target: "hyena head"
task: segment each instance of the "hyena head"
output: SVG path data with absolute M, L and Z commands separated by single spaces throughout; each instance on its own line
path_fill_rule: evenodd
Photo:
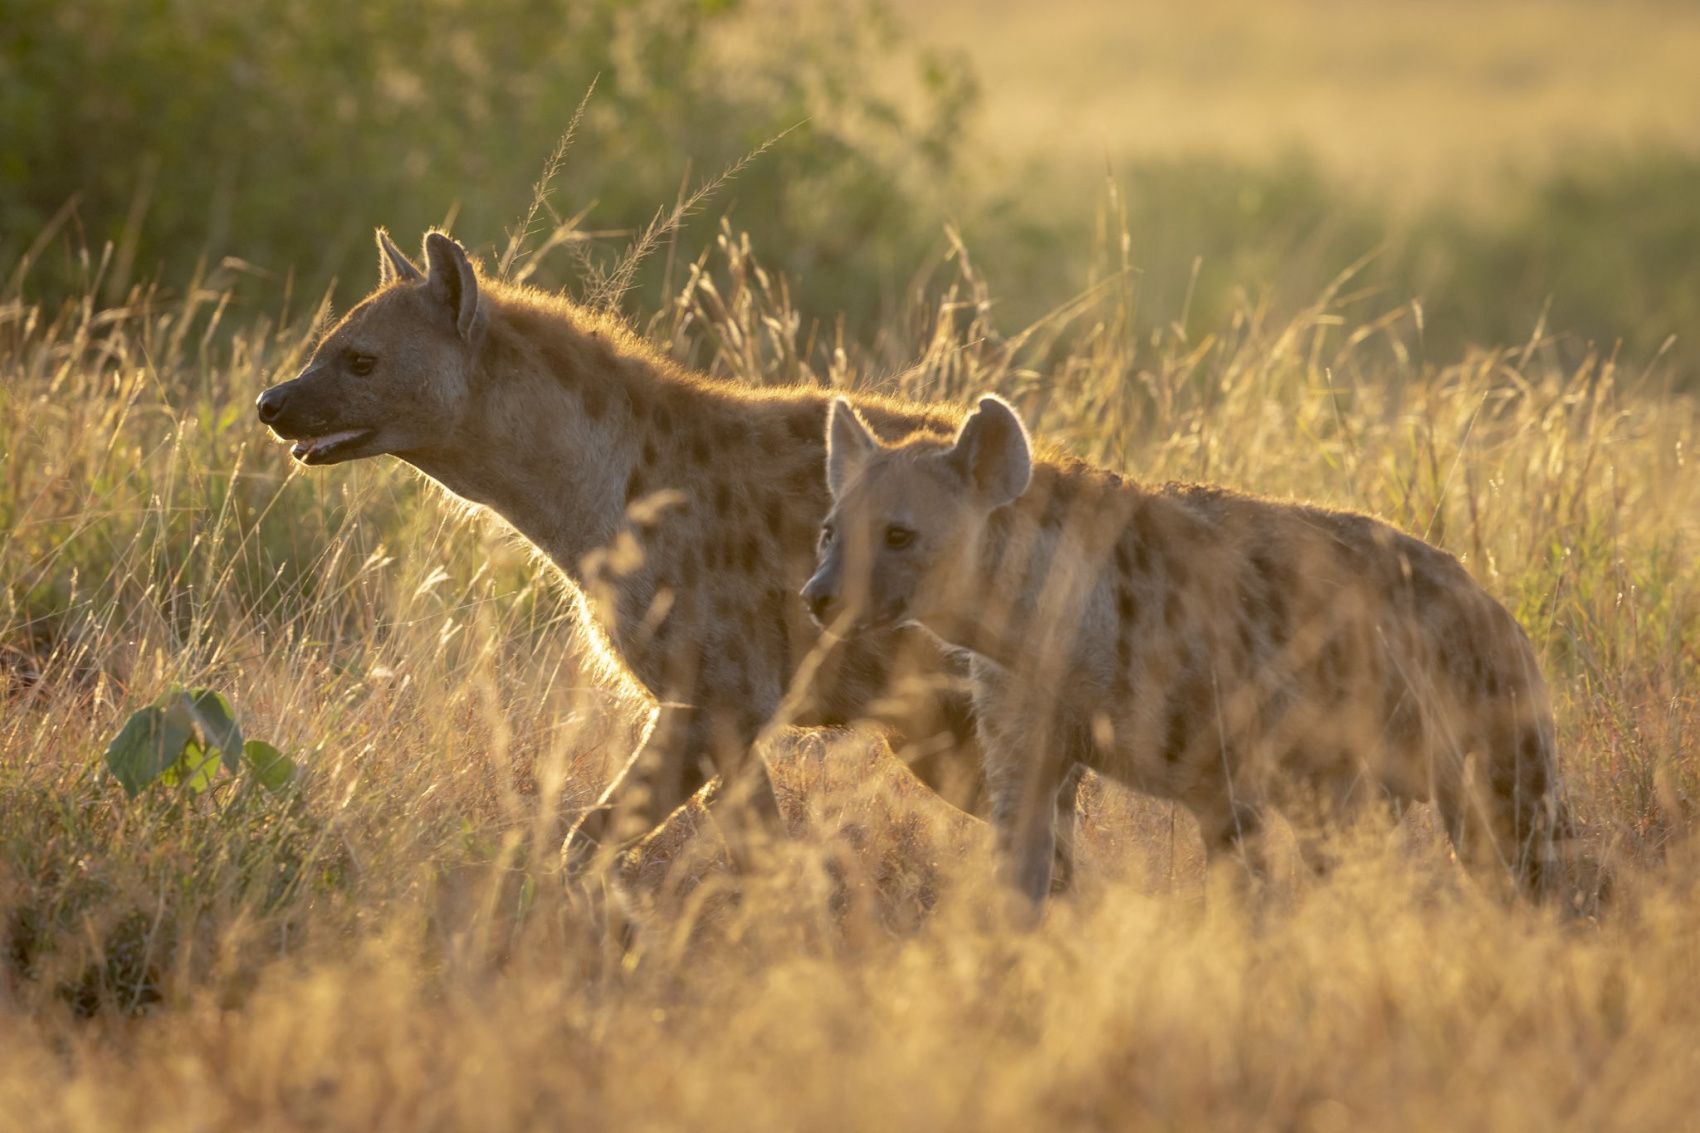
M 1032 476 L 1032 456 L 1027 433 L 1010 405 L 995 396 L 985 396 L 951 443 L 922 437 L 892 446 L 881 444 L 845 399 L 833 402 L 827 426 L 827 481 L 834 503 L 821 529 L 818 569 L 801 592 L 816 622 L 846 630 L 873 629 L 913 621 L 929 624 L 971 611 L 981 543 L 989 513 L 1022 495 Z
M 423 244 L 427 271 L 421 272 L 380 229 L 376 235 L 380 256 L 380 286 L 327 333 L 298 377 L 267 389 L 257 400 L 258 417 L 281 438 L 293 441 L 292 455 L 305 464 L 327 464 L 383 454 L 425 451 L 450 437 L 471 400 L 471 387 L 488 320 L 487 304 L 482 298 L 474 269 L 461 245 L 441 232 L 428 233 Z

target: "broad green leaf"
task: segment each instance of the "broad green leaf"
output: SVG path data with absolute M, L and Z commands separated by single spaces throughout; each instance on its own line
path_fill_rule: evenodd
M 275 793 L 284 789 L 293 779 L 296 769 L 292 760 L 270 744 L 260 740 L 249 740 L 243 748 L 243 756 L 253 775 L 266 789 Z
M 217 749 L 222 757 L 225 768 L 233 774 L 238 773 L 244 746 L 243 736 L 230 703 L 224 695 L 212 689 L 199 689 L 179 694 L 193 716 L 204 745 L 209 749 Z
M 108 768 L 132 798 L 176 763 L 192 739 L 191 729 L 180 719 L 175 719 L 158 705 L 145 708 L 133 714 L 109 745 L 105 757 Z
M 214 749 L 210 749 L 191 739 L 184 747 L 178 759 L 160 775 L 160 781 L 172 787 L 184 785 L 199 795 L 209 788 L 219 767 L 219 753 Z

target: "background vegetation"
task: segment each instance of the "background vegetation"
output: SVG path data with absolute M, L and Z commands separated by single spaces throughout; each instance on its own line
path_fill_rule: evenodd
M 1171 6 L 1080 0 L 1054 16 L 1000 0 L 950 0 L 901 13 L 874 0 L 819 6 L 796 0 L 516 0 L 345 5 L 323 0 L 120 4 L 107 0 L 9 0 L 0 49 L 0 263 L 29 254 L 38 297 L 74 295 L 87 284 L 77 251 L 115 246 L 100 298 L 116 302 L 139 280 L 184 281 L 197 263 L 239 267 L 233 302 L 269 313 L 288 289 L 313 301 L 333 277 L 343 304 L 364 292 L 372 227 L 408 234 L 448 221 L 472 243 L 500 250 L 546 158 L 595 83 L 553 204 L 585 222 L 572 250 L 606 258 L 663 208 L 790 128 L 796 130 L 742 171 L 676 246 L 694 255 L 724 213 L 795 289 L 805 319 L 866 339 L 893 318 L 953 223 L 963 231 L 1013 323 L 1030 321 L 1085 283 L 1106 171 L 1117 185 L 1140 287 L 1139 326 L 1219 322 L 1248 292 L 1292 314 L 1347 262 L 1374 255 L 1359 284 L 1427 305 L 1426 345 L 1437 360 L 1556 327 L 1566 362 L 1622 341 L 1637 365 L 1649 361 L 1700 305 L 1700 128 L 1675 108 L 1699 103 L 1700 17 L 1687 5 L 1638 0 L 1604 9 L 1578 0 L 1374 6 L 1346 17 L 1322 0 L 1271 7 L 1242 0 Z M 652 259 L 634 294 L 652 303 L 680 280 L 665 256 Z M 560 254 L 539 265 L 541 283 L 581 285 L 581 258 Z M 1681 334 L 1674 355 L 1687 382 L 1699 357 Z
M 13 0 L 0 40 L 0 118 L 9 134 L 0 163 L 0 227 L 10 261 L 45 232 L 69 235 L 36 271 L 38 285 L 82 286 L 73 251 L 112 240 L 118 253 L 102 294 L 115 299 L 139 279 L 182 279 L 199 260 L 240 259 L 246 276 L 239 295 L 269 310 L 290 277 L 312 298 L 336 275 L 344 303 L 364 293 L 373 227 L 413 234 L 450 220 L 474 241 L 497 245 L 518 219 L 540 170 L 593 83 L 571 162 L 560 174 L 561 208 L 588 211 L 616 247 L 695 183 L 707 181 L 787 129 L 799 131 L 736 181 L 739 222 L 781 257 L 775 265 L 807 281 L 825 310 L 846 309 L 866 324 L 936 230 L 971 90 L 966 74 L 937 54 L 899 43 L 872 3 L 822 7 L 805 38 L 741 12 L 737 0 L 594 0 L 340 4 L 331 0 L 266 0 L 234 7 L 200 0 L 137 6 L 108 0 Z M 889 48 L 917 74 L 921 93 L 901 106 L 858 78 L 862 59 Z
M 1681 88 L 1661 62 L 1688 31 L 1686 7 L 1630 3 L 1597 29 L 1578 5 L 1438 7 L 1434 24 L 1387 4 L 1358 24 L 1321 2 L 1282 6 L 1292 24 L 1228 0 L 1153 7 L 1083 3 L 1051 23 L 1081 74 L 1055 72 L 1019 6 L 942 6 L 910 31 L 873 11 L 739 4 L 355 6 L 11 4 L 0 22 L 0 251 L 0 1128 L 1085 1128 L 1680 1128 L 1700 1105 L 1700 891 L 1695 890 L 1700 493 L 1691 354 L 1658 348 L 1695 307 L 1694 139 L 1660 110 Z M 345 303 L 372 281 L 371 223 L 406 231 L 444 218 L 496 258 L 557 135 L 599 73 L 553 202 L 519 267 L 587 293 L 651 216 L 807 113 L 809 122 L 738 172 L 688 230 L 664 238 L 624 306 L 674 356 L 729 379 L 868 385 L 936 398 L 1000 389 L 1051 439 L 1146 480 L 1201 479 L 1375 512 L 1456 552 L 1529 629 L 1556 692 L 1565 773 L 1589 848 L 1615 866 L 1616 900 L 1595 920 L 1488 901 L 1460 877 L 1426 815 L 1354 831 L 1352 865 L 1323 884 L 1288 876 L 1260 910 L 1211 893 L 1186 814 L 1098 783 L 1086 792 L 1084 887 L 1027 935 L 999 922 L 983 830 L 925 797 L 867 733 L 786 734 L 768 751 L 795 834 L 739 878 L 717 868 L 718 833 L 695 812 L 672 825 L 632 877 L 638 931 L 628 943 L 553 871 L 557 823 L 628 749 L 643 706 L 576 666 L 567 612 L 551 576 L 503 531 L 465 517 L 389 462 L 306 472 L 254 427 L 252 396 L 301 363 L 332 274 Z M 130 800 L 101 757 L 128 714 L 180 686 L 225 692 L 246 735 L 271 740 L 302 769 L 281 794 L 227 775 L 203 793 L 151 789 Z M 1086 95 L 1130 78 L 1169 125 L 1088 148 L 1074 136 L 1116 119 Z M 1522 66 L 1479 125 L 1412 127 L 1497 59 Z M 1585 87 L 1565 70 L 1576 37 L 1607 59 L 1633 19 L 1649 51 Z M 1589 157 L 1553 144 L 1483 177 L 1484 157 L 1563 118 Z M 1328 105 L 1272 148 L 1243 122 Z M 1296 76 L 1359 96 L 1318 103 Z M 1425 153 L 1462 173 L 1414 178 Z

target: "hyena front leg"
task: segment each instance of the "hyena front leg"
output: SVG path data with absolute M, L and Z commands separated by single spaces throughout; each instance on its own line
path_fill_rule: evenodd
M 1050 891 L 1053 895 L 1067 892 L 1074 885 L 1077 847 L 1078 817 L 1078 797 L 1081 783 L 1087 768 L 1072 748 L 1064 752 L 1065 771 L 1055 797 L 1053 829 L 1054 833 L 1053 867 L 1050 882 Z
M 1000 694 L 1001 681 L 976 697 L 991 812 L 1003 873 L 1036 911 L 1050 892 L 1057 849 L 1059 818 L 1065 814 L 1072 842 L 1073 812 L 1079 777 L 1066 753 L 1064 729 L 1059 729 L 1053 713 L 1027 713 Z
M 1006 670 L 977 657 L 969 665 L 973 689 L 972 714 L 984 769 L 987 817 L 994 827 L 1000 854 L 1000 866 L 1021 891 L 1037 902 L 1049 893 L 1065 892 L 1074 884 L 1079 785 L 1095 753 L 1090 726 L 1074 712 L 1031 688 L 1019 692 L 1010 686 Z
M 659 704 L 648 716 L 630 756 L 613 773 L 591 806 L 570 826 L 562 847 L 563 865 L 572 873 L 589 863 L 599 848 L 613 849 L 656 824 L 706 782 L 706 777 L 685 758 L 685 746 L 676 739 L 682 722 L 678 708 Z
M 1029 767 L 1006 767 L 993 786 L 993 816 L 1005 876 L 1036 910 L 1051 892 L 1056 864 L 1059 816 L 1065 807 L 1061 797 L 1068 796 L 1068 822 L 1072 823 L 1073 790 L 1063 791 L 1064 784 L 1075 785 L 1079 780 L 1062 767 L 1062 761 L 1047 752 Z
M 980 716 L 965 693 L 939 697 L 940 713 L 948 728 L 949 746 L 938 751 L 938 736 L 934 737 L 935 753 L 928 761 L 910 761 L 910 771 L 949 804 L 981 818 L 991 819 L 991 795 L 987 784 Z M 1090 730 L 1081 720 L 1060 731 L 1063 765 L 1069 769 L 1058 790 L 1055 812 L 1056 819 L 1051 892 L 1058 895 L 1072 887 L 1075 871 L 1075 843 L 1078 789 L 1093 752 Z M 927 733 L 911 728 L 906 737 Z
M 777 818 L 778 808 L 763 763 L 751 753 L 757 729 L 688 705 L 663 704 L 653 713 L 630 760 L 611 779 L 596 802 L 567 836 L 562 852 L 569 869 L 582 867 L 602 847 L 614 850 L 655 830 L 677 809 L 715 780 L 708 803 L 718 811 L 730 804 L 749 807 L 749 813 L 763 820 Z
M 1039 753 L 1032 767 L 1001 774 L 999 787 L 992 790 L 991 815 L 1005 872 L 1020 891 L 1034 901 L 1069 891 L 1074 884 L 1078 794 L 1086 766 L 1043 748 L 1035 748 L 1020 760 Z

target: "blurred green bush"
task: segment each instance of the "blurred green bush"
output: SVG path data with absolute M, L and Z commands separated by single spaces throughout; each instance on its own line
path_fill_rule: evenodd
M 1195 334 L 1227 325 L 1237 311 L 1261 311 L 1270 322 L 1289 318 L 1314 302 L 1332 281 L 1356 264 L 1343 293 L 1357 297 L 1349 310 L 1364 320 L 1417 299 L 1424 311 L 1422 340 L 1407 344 L 1430 362 L 1451 363 L 1472 346 L 1520 345 L 1540 333 L 1539 348 L 1569 366 L 1590 353 L 1617 353 L 1636 370 L 1655 361 L 1680 387 L 1700 386 L 1700 206 L 1700 156 L 1652 151 L 1580 156 L 1557 173 L 1536 178 L 1511 176 L 1498 200 L 1487 206 L 1432 205 L 1412 216 L 1343 189 L 1300 153 L 1257 167 L 1209 156 L 1114 163 L 1108 187 L 1037 175 L 1021 203 L 994 203 L 965 226 L 965 238 L 1016 325 L 1126 263 L 1138 297 L 1140 329 L 1183 327 Z M 1022 208 L 1035 201 L 1046 201 L 1046 212 Z
M 902 46 L 877 3 L 858 0 L 812 15 L 804 34 L 734 0 L 223 0 L 6 0 L 0 36 L 0 257 L 9 268 L 70 201 L 69 247 L 117 245 L 109 297 L 139 278 L 183 279 L 198 260 L 237 256 L 277 279 L 292 270 L 309 288 L 342 273 L 345 301 L 370 284 L 371 228 L 383 223 L 409 245 L 425 227 L 450 219 L 477 244 L 496 245 L 524 213 L 540 169 L 592 82 L 596 89 L 557 187 L 560 206 L 573 212 L 593 202 L 595 228 L 637 229 L 678 196 L 682 179 L 701 183 L 785 129 L 802 126 L 738 177 L 714 208 L 731 207 L 778 267 L 804 281 L 823 308 L 870 316 L 886 278 L 906 264 L 918 239 L 937 239 L 937 225 L 914 204 L 945 188 L 973 90 L 960 64 Z M 921 98 L 887 99 L 859 70 L 875 52 L 902 57 Z M 35 287 L 71 289 L 77 265 L 44 261 L 32 271 Z
M 1700 156 L 1650 150 L 1636 153 L 1592 155 L 1515 195 L 1500 215 L 1476 223 L 1445 215 L 1432 216 L 1416 228 L 1401 266 L 1412 287 L 1431 297 L 1432 321 L 1453 335 L 1479 342 L 1514 343 L 1528 339 L 1538 322 L 1563 339 L 1571 356 L 1591 342 L 1603 353 L 1621 347 L 1624 360 L 1645 365 L 1675 336 L 1666 357 L 1681 385 L 1700 385 L 1700 244 Z
M 1543 325 L 1562 361 L 1621 342 L 1626 360 L 1648 360 L 1700 310 L 1700 157 L 1668 153 L 1593 155 L 1544 180 L 1512 184 L 1491 212 L 1436 205 L 1413 217 L 1340 189 L 1301 153 L 1259 167 L 1211 157 L 1112 161 L 1109 182 L 1046 166 L 998 167 L 982 144 L 1001 124 L 977 121 L 977 82 L 963 61 L 915 47 L 880 0 L 789 6 L 750 0 L 245 0 L 6 0 L 0 27 L 0 263 L 7 274 L 39 242 L 26 286 L 37 300 L 82 293 L 89 272 L 74 250 L 114 245 L 102 298 L 115 300 L 141 279 L 181 286 L 198 264 L 234 257 L 253 267 L 236 289 L 240 300 L 270 310 L 287 279 L 311 299 L 334 276 L 346 305 L 372 282 L 370 229 L 387 224 L 408 247 L 424 227 L 448 221 L 477 248 L 498 249 L 524 212 L 540 170 L 593 80 L 596 88 L 556 186 L 554 205 L 600 236 L 573 247 L 605 265 L 686 185 L 701 184 L 788 128 L 802 125 L 740 172 L 637 278 L 633 309 L 654 309 L 725 216 L 749 237 L 763 265 L 787 278 L 803 315 L 863 341 L 904 313 L 955 223 L 990 286 L 1000 326 L 1016 329 L 1123 266 L 1135 277 L 1140 327 L 1221 327 L 1237 308 L 1283 317 L 1311 303 L 1343 268 L 1374 252 L 1352 283 L 1366 307 L 1423 303 L 1423 356 L 1444 363 L 1472 344 L 1522 343 Z M 584 287 L 581 258 L 556 251 L 540 266 L 537 283 Z M 1664 362 L 1688 385 L 1700 367 L 1700 344 L 1680 337 Z

